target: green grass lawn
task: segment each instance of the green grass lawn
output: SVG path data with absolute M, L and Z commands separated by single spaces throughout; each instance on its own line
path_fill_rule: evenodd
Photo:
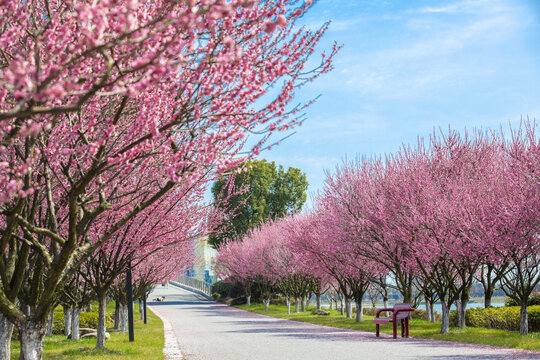
M 427 321 L 416 319 L 410 320 L 410 336 L 459 342 L 481 344 L 540 351 L 540 333 L 532 333 L 526 336 L 522 336 L 517 332 L 513 332 L 493 329 L 477 328 L 470 327 L 462 329 L 451 328 L 449 334 L 440 334 L 440 323 L 431 323 Z M 286 309 L 286 305 L 270 305 L 267 312 L 262 304 L 252 304 L 249 308 L 246 304 L 235 307 L 245 310 L 274 317 L 297 321 L 348 329 L 375 332 L 375 326 L 372 322 L 373 316 L 364 316 L 364 320 L 357 324 L 354 319 L 347 319 L 336 310 L 330 310 L 331 314 L 327 316 L 315 315 L 310 314 L 312 310 L 301 313 L 287 315 Z M 392 325 L 387 326 L 381 326 L 381 332 L 389 334 L 392 334 Z M 400 328 L 398 328 L 398 336 L 400 336 Z
M 147 312 L 147 324 L 144 324 L 140 317 L 137 304 L 136 303 L 134 315 L 135 322 L 134 326 L 135 338 L 135 342 L 129 342 L 127 333 L 115 332 L 113 328 L 106 330 L 111 334 L 111 339 L 106 341 L 106 350 L 95 351 L 94 348 L 96 343 L 96 339 L 83 339 L 75 341 L 69 340 L 63 335 L 55 335 L 45 338 L 45 344 L 43 358 L 48 359 L 68 360 L 89 359 L 112 360 L 163 360 L 164 335 L 162 322 L 155 314 L 150 311 Z M 15 360 L 19 358 L 19 352 L 20 346 L 18 341 L 13 341 L 12 346 L 11 359 Z M 108 312 L 114 312 L 114 303 L 110 303 L 107 308 Z

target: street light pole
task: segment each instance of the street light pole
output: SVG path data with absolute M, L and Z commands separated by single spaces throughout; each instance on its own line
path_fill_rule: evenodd
M 126 289 L 127 295 L 128 317 L 128 323 L 129 339 L 130 343 L 134 341 L 134 330 L 133 307 L 133 299 L 132 284 L 131 261 L 128 264 L 126 279 Z
M 144 324 L 147 324 L 147 304 L 146 291 L 143 296 L 143 301 L 144 317 Z

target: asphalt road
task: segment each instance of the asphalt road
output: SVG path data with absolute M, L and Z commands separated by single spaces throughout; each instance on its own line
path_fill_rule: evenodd
M 395 340 L 385 334 L 379 339 L 372 333 L 327 327 L 273 318 L 241 310 L 207 300 L 199 295 L 168 285 L 168 288 L 158 286 L 149 299 L 152 300 L 159 296 L 165 296 L 165 302 L 149 302 L 153 309 L 170 323 L 184 357 L 189 360 L 272 360 L 307 359 L 311 360 L 388 359 L 491 359 L 540 359 L 540 353 L 432 340 L 411 338 Z

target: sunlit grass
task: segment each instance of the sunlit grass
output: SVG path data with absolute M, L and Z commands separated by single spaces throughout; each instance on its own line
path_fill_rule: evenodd
M 410 336 L 467 343 L 481 344 L 505 347 L 540 351 L 540 333 L 532 333 L 526 336 L 522 336 L 517 332 L 505 331 L 501 330 L 469 327 L 463 329 L 451 328 L 449 333 L 445 334 L 440 334 L 440 323 L 433 323 L 426 321 L 413 318 L 410 322 Z M 279 318 L 347 329 L 375 332 L 375 326 L 372 322 L 373 316 L 364 316 L 364 320 L 357 324 L 354 319 L 347 319 L 335 310 L 330 310 L 330 315 L 311 315 L 312 308 L 305 312 L 287 314 L 285 305 L 274 305 L 270 304 L 269 309 L 265 312 L 263 304 L 252 303 L 250 307 L 246 305 L 235 306 L 244 310 Z M 381 326 L 381 333 L 392 334 L 392 327 L 391 326 Z M 398 336 L 400 335 L 398 328 Z
M 163 360 L 163 354 L 164 338 L 162 321 L 153 313 L 149 310 L 147 314 L 147 324 L 144 324 L 141 318 L 136 304 L 134 315 L 135 322 L 134 326 L 135 338 L 135 342 L 129 342 L 128 334 L 117 332 L 112 329 L 106 330 L 111 334 L 111 339 L 106 341 L 106 350 L 94 350 L 96 339 L 91 339 L 69 340 L 63 335 L 55 335 L 51 337 L 46 337 L 43 358 L 47 359 L 70 360 L 86 359 L 115 360 Z M 15 360 L 19 358 L 19 354 L 20 346 L 18 341 L 12 341 L 12 348 L 11 359 Z M 114 312 L 114 303 L 110 303 L 106 310 Z

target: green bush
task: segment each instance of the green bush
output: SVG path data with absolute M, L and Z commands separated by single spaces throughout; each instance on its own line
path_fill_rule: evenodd
M 221 282 L 223 281 L 219 281 L 215 283 L 214 283 L 212 287 L 212 292 L 220 295 L 220 297 L 225 297 L 229 296 L 230 291 L 233 285 L 231 283 Z
M 225 304 L 229 306 L 233 306 L 246 304 L 246 297 L 241 297 L 237 298 L 229 298 L 225 300 Z M 253 301 L 252 302 L 253 304 Z
M 528 300 L 528 306 L 540 305 L 540 293 L 538 292 L 533 292 L 530 296 Z M 505 306 L 520 306 L 516 300 L 509 298 L 505 301 Z
M 506 306 L 504 307 L 476 308 L 466 310 L 466 316 L 465 318 L 467 326 L 478 327 L 491 328 L 512 331 L 519 331 L 520 323 L 520 306 Z M 540 306 L 536 305 L 528 307 L 528 314 L 529 332 L 536 332 L 540 331 Z M 457 311 L 453 309 L 450 313 L 450 325 L 457 326 Z
M 92 312 L 81 312 L 79 318 L 79 328 L 90 328 L 97 329 L 98 321 L 99 316 L 97 310 Z M 63 311 L 55 311 L 53 330 L 53 334 L 63 334 L 64 330 L 64 316 Z M 106 312 L 106 326 L 110 328 L 113 324 L 112 315 Z
M 378 308 L 364 308 L 363 310 L 363 314 L 365 315 L 372 316 L 376 316 L 376 311 L 377 313 Z
M 90 328 L 97 329 L 98 319 L 99 316 L 97 310 L 97 305 L 95 311 L 89 312 L 81 312 L 79 318 L 79 328 Z M 62 307 L 58 306 L 55 310 L 53 326 L 53 334 L 60 335 L 64 334 L 64 315 Z M 112 316 L 110 313 L 106 313 L 106 327 L 113 327 L 113 322 Z M 17 327 L 14 327 L 12 336 L 12 340 L 19 340 L 19 335 Z

